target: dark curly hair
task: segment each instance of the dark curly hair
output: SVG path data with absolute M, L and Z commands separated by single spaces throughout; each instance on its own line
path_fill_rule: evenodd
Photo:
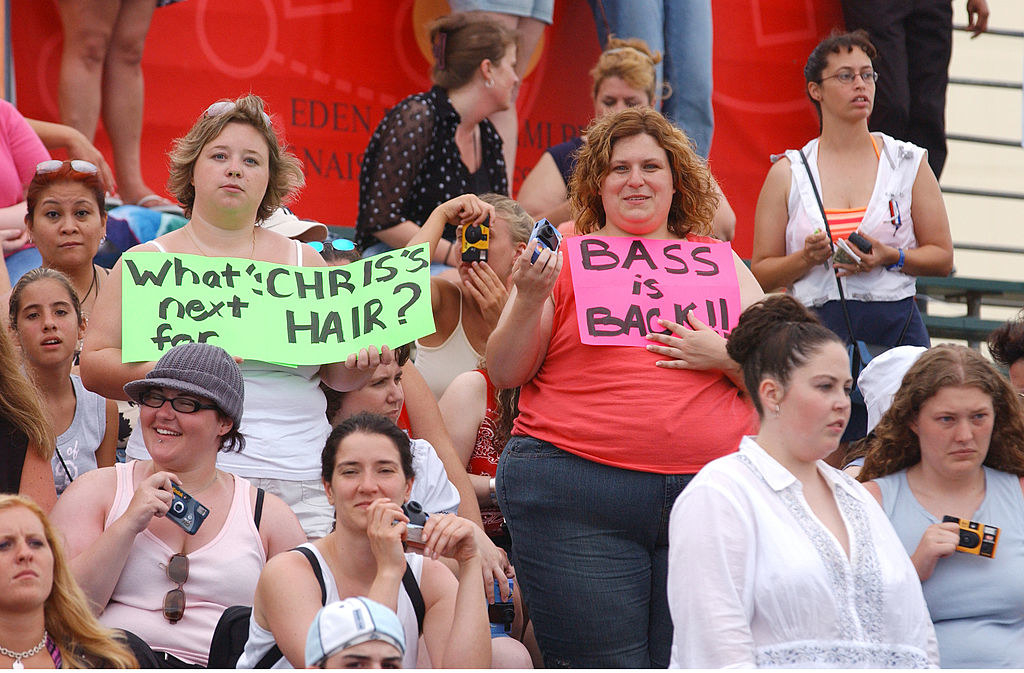
M 990 334 L 988 338 L 988 345 L 989 353 L 996 362 L 1003 367 L 1008 368 L 1024 357 L 1024 312 L 1004 323 Z
M 928 349 L 908 370 L 890 408 L 876 426 L 862 469 L 857 479 L 867 481 L 891 474 L 912 466 L 921 460 L 921 450 L 918 436 L 911 428 L 924 404 L 943 388 L 953 386 L 974 387 L 991 397 L 994 411 L 993 431 L 984 464 L 992 468 L 1024 477 L 1024 417 L 1019 398 L 1006 379 L 978 352 L 964 346 L 944 344 Z
M 745 384 L 758 413 L 763 416 L 763 409 L 758 391 L 761 381 L 768 377 L 774 378 L 784 387 L 788 384 L 792 370 L 803 364 L 829 342 L 843 343 L 838 336 L 820 323 L 816 316 L 790 295 L 770 295 L 747 308 L 741 315 L 727 342 L 727 352 L 742 368 Z
M 572 212 L 576 223 L 576 233 L 590 234 L 604 226 L 606 218 L 601 194 L 602 186 L 610 171 L 613 148 L 618 141 L 642 134 L 650 135 L 666 153 L 673 178 L 674 192 L 668 218 L 668 229 L 674 235 L 681 238 L 690 233 L 713 236 L 712 222 L 719 200 L 711 175 L 705 162 L 696 154 L 691 140 L 653 108 L 642 106 L 607 115 L 592 122 L 586 132 L 587 141 L 579 151 L 577 166 L 571 178 L 569 188 Z

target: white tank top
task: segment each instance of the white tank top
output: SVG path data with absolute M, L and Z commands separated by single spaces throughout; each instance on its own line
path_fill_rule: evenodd
M 331 429 L 326 417 L 326 400 L 320 388 L 319 366 L 309 365 L 290 367 L 246 359 L 240 366 L 245 384 L 242 420 L 240 431 L 247 442 L 242 452 L 219 453 L 217 463 L 220 469 L 250 478 L 267 478 L 303 481 L 320 479 L 320 456 Z M 135 426 L 125 451 L 130 459 L 148 459 L 149 455 L 142 438 L 141 427 Z M 296 267 L 302 265 L 302 243 L 295 240 Z M 162 252 L 167 252 L 157 239 L 152 244 Z
M 874 188 L 858 231 L 869 235 L 883 243 L 897 248 L 912 249 L 917 247 L 911 211 L 913 186 L 920 165 L 925 156 L 925 150 L 910 143 L 898 141 L 884 134 L 878 134 L 883 141 Z M 825 231 L 820 210 L 798 150 L 787 150 L 785 155 L 791 162 L 791 180 L 788 205 L 789 219 L 786 231 L 786 255 L 803 249 L 805 238 L 816 230 Z M 895 301 L 916 294 L 916 282 L 913 276 L 879 267 L 843 279 L 845 298 L 860 301 Z M 806 275 L 793 283 L 791 290 L 794 296 L 807 306 L 821 306 L 827 301 L 840 299 L 831 266 L 816 265 Z M 817 166 L 818 139 L 812 139 L 803 149 L 820 195 L 821 181 Z M 899 212 L 899 226 L 895 228 L 890 208 Z
M 403 626 L 406 643 L 406 650 L 402 662 L 402 668 L 416 668 L 419 642 L 419 631 L 415 610 L 403 584 L 399 590 L 397 615 Z M 236 669 L 252 669 L 275 644 L 273 634 L 259 626 L 255 619 L 250 619 L 248 639 L 244 650 L 236 665 Z M 341 600 L 337 585 L 328 565 L 319 550 L 313 544 L 307 543 L 300 546 L 310 549 L 318 560 L 324 580 L 328 603 Z M 414 553 L 406 553 L 405 558 L 416 579 L 418 585 L 421 581 L 423 557 Z M 271 668 L 293 668 L 284 656 Z
M 224 610 L 233 605 L 251 605 L 259 575 L 266 562 L 265 550 L 253 519 L 249 481 L 235 477 L 230 511 L 222 528 L 209 543 L 189 553 L 189 576 L 183 587 L 186 594 L 186 608 L 182 619 L 173 625 L 163 616 L 162 607 L 165 594 L 177 586 L 169 580 L 164 569 L 171 556 L 180 550 L 173 549 L 147 529 L 136 537 L 109 601 L 99 619 L 108 627 L 122 628 L 133 632 L 155 650 L 168 653 L 186 662 L 206 665 L 213 632 Z M 109 528 L 126 510 L 134 494 L 133 472 L 137 462 L 115 464 L 117 488 L 103 528 Z
M 455 377 L 464 372 L 476 369 L 483 358 L 482 354 L 477 353 L 469 342 L 462 325 L 462 307 L 461 290 L 459 289 L 460 296 L 458 320 L 451 335 L 440 345 L 431 347 L 422 345 L 418 339 L 416 343 L 416 356 L 414 362 L 417 369 L 422 375 L 436 398 L 440 399 L 445 390 Z

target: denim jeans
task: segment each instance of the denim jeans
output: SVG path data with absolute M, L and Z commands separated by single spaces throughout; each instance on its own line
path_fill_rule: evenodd
M 700 155 L 706 159 L 710 148 L 713 131 L 712 87 L 713 83 L 712 58 L 712 16 L 710 0 L 589 0 L 602 46 L 606 43 L 609 31 L 621 38 L 637 37 L 645 40 L 651 49 L 663 53 L 664 61 L 657 66 L 659 87 L 663 80 L 671 86 L 671 96 L 664 100 L 661 107 L 663 114 L 686 132 L 693 141 Z
M 626 470 L 592 462 L 531 437 L 513 436 L 502 453 L 497 470 L 497 497 L 513 539 L 513 562 L 547 667 L 602 668 L 667 667 L 673 633 L 666 594 L 668 525 L 672 504 L 693 475 L 664 475 Z

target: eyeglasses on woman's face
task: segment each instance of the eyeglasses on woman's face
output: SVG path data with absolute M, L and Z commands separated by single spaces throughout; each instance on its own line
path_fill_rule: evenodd
M 170 402 L 172 408 L 179 413 L 191 414 L 205 409 L 216 410 L 220 407 L 214 404 L 205 404 L 189 397 L 180 397 L 169 398 L 153 390 L 148 390 L 140 396 L 139 402 L 144 405 L 153 408 L 161 408 L 165 402 Z
M 873 70 L 868 70 L 858 73 L 848 70 L 843 70 L 837 73 L 821 79 L 820 82 L 830 79 L 835 79 L 845 86 L 851 84 L 859 77 L 866 83 L 875 83 L 878 79 L 878 72 Z

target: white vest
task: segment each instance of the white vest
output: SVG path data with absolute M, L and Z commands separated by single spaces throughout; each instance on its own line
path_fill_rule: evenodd
M 882 141 L 875 185 L 858 232 L 866 234 L 887 245 L 908 250 L 917 247 L 912 217 L 912 191 L 919 167 L 925 156 L 925 150 L 907 142 L 898 141 L 884 134 L 876 134 Z M 789 219 L 786 231 L 786 255 L 803 249 L 805 238 L 816 230 L 825 231 L 821 213 L 798 150 L 787 150 L 785 155 L 791 162 L 791 181 L 788 204 Z M 869 301 L 894 301 L 913 296 L 916 291 L 916 278 L 898 271 L 877 267 L 870 271 L 843 278 L 845 296 L 848 300 Z M 840 299 L 830 262 L 828 268 L 818 264 L 790 287 L 790 293 L 807 306 L 820 306 L 828 301 Z M 804 146 L 803 151 L 820 194 L 821 184 L 817 163 L 819 141 L 816 137 Z M 898 204 L 901 221 L 899 228 L 894 227 L 890 213 L 890 202 Z

